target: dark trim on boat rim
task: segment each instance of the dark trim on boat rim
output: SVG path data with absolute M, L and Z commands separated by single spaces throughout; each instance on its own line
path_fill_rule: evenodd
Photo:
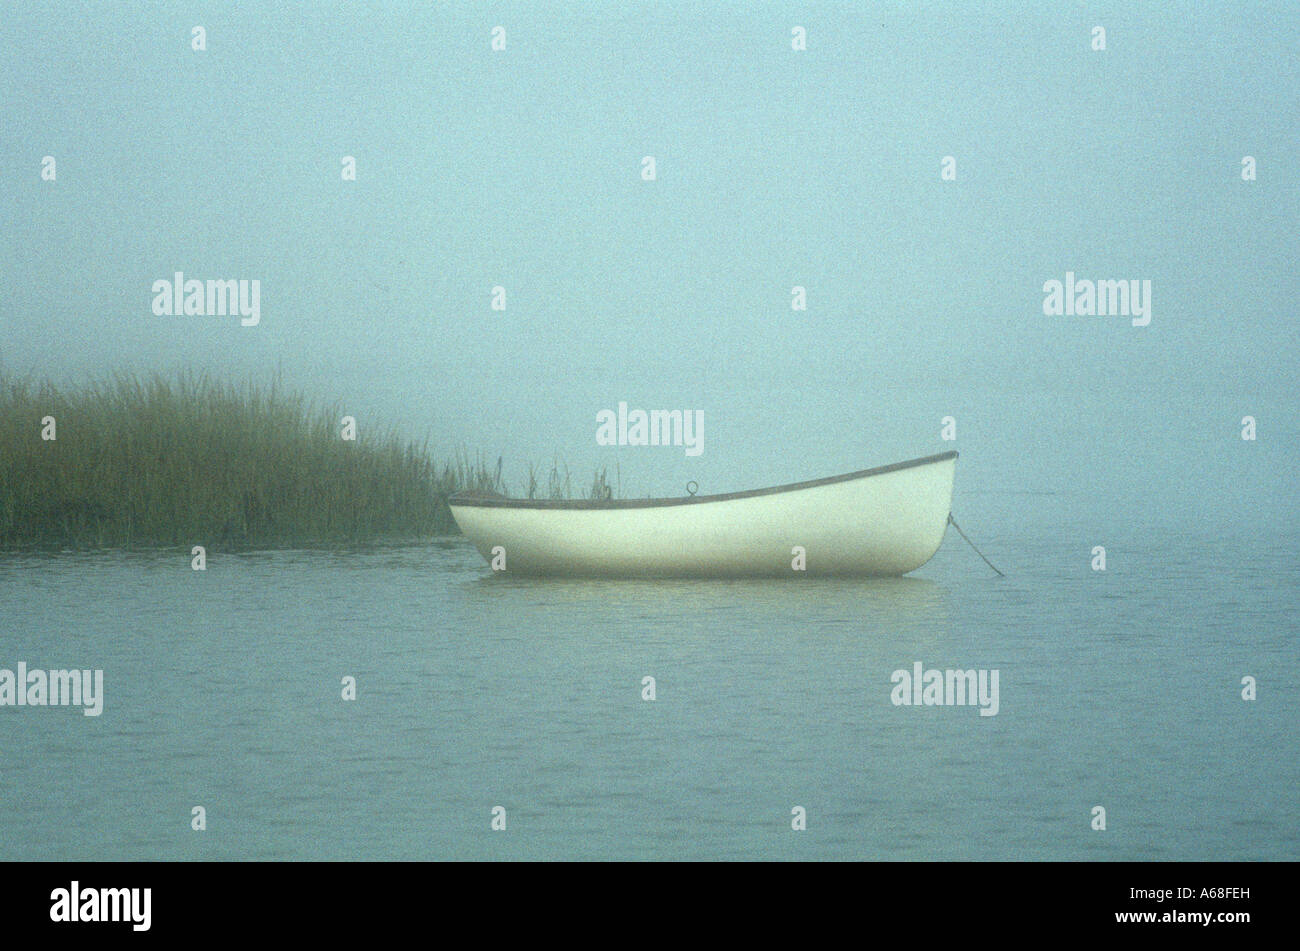
M 449 506 L 466 507 L 490 507 L 532 509 L 605 510 L 707 503 L 755 497 L 805 489 L 879 475 L 957 458 L 957 450 L 840 475 L 766 488 L 703 496 L 687 496 L 676 498 L 589 500 L 518 499 L 457 493 L 448 499 Z

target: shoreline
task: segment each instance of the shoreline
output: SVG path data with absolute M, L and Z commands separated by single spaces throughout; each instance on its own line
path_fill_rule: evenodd
M 399 538 L 411 540 L 459 535 L 445 498 L 458 491 L 504 492 L 499 471 L 463 449 L 436 461 L 425 443 L 409 439 L 380 423 L 347 415 L 340 403 L 319 405 L 275 382 L 234 385 L 205 374 L 181 373 L 175 376 L 119 374 L 70 389 L 49 382 L 0 376 L 0 551 L 177 549 L 200 545 L 210 552 L 334 547 Z

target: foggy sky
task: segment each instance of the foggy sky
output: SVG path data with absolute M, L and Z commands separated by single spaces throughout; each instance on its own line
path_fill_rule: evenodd
M 4 70 L 0 337 L 5 371 L 75 382 L 116 369 L 203 369 L 228 379 L 267 379 L 281 366 L 287 383 L 377 426 L 397 425 L 445 456 L 461 446 L 505 459 L 506 480 L 519 491 L 529 463 L 565 462 L 581 487 L 595 465 L 619 466 L 627 494 L 680 495 L 688 478 L 715 493 L 821 476 L 958 448 L 956 511 L 1015 518 L 1015 493 L 1057 493 L 1086 508 L 1230 522 L 1243 516 L 1294 531 L 1296 442 L 1297 55 L 1300 15 L 1294 5 L 1104 6 L 1009 4 L 978 13 L 939 4 L 740 5 L 316 4 L 178 5 L 125 3 L 70 16 L 8 8 L 0 16 L 0 69 Z M 180 270 L 188 277 L 261 280 L 261 324 L 248 328 L 232 317 L 153 315 L 151 284 Z M 1152 281 L 1152 323 L 1139 329 L 1123 317 L 1045 317 L 1042 285 L 1070 271 L 1081 278 Z M 680 447 L 598 447 L 595 414 L 623 402 L 643 408 L 703 411 L 704 454 L 690 459 Z M 1258 418 L 1258 441 L 1240 439 L 1242 416 Z M 808 311 L 791 311 L 792 286 L 807 287 Z M 357 181 L 340 180 L 342 156 L 356 156 Z M 958 440 L 940 440 L 940 419 L 955 416 Z M 790 50 L 794 25 L 808 29 L 808 50 Z M 957 181 L 940 181 L 940 161 L 955 156 Z M 1255 156 L 1259 179 L 1242 181 L 1241 158 Z M 57 181 L 40 180 L 43 156 L 56 157 Z M 492 286 L 506 287 L 506 311 L 489 308 Z M 655 156 L 657 181 L 641 180 L 642 156 Z M 1089 49 L 1093 26 L 1105 26 L 1107 50 Z M 191 50 L 191 27 L 203 25 L 208 49 Z M 506 51 L 489 46 L 495 25 L 506 27 Z

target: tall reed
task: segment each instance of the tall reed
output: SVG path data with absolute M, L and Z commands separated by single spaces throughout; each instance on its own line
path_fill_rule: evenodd
M 463 452 L 439 466 L 431 458 L 427 448 L 360 418 L 355 441 L 343 440 L 339 407 L 318 406 L 274 383 L 238 386 L 217 381 L 205 374 L 142 377 L 120 374 L 71 392 L 46 382 L 0 378 L 0 549 L 59 546 L 72 548 L 195 545 L 221 549 L 351 543 L 389 536 L 421 536 L 456 532 L 445 498 L 461 489 L 501 493 L 500 460 L 495 471 Z M 54 440 L 41 438 L 48 430 L 52 416 Z

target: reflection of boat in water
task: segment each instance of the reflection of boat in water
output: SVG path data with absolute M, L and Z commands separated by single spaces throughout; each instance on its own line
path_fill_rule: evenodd
M 806 482 L 719 495 L 639 500 L 524 500 L 459 493 L 448 501 L 459 527 L 485 558 L 503 557 L 506 573 L 587 577 L 727 577 L 808 575 L 881 576 L 900 575 L 924 565 L 941 545 L 950 511 L 957 452 L 946 453 Z

